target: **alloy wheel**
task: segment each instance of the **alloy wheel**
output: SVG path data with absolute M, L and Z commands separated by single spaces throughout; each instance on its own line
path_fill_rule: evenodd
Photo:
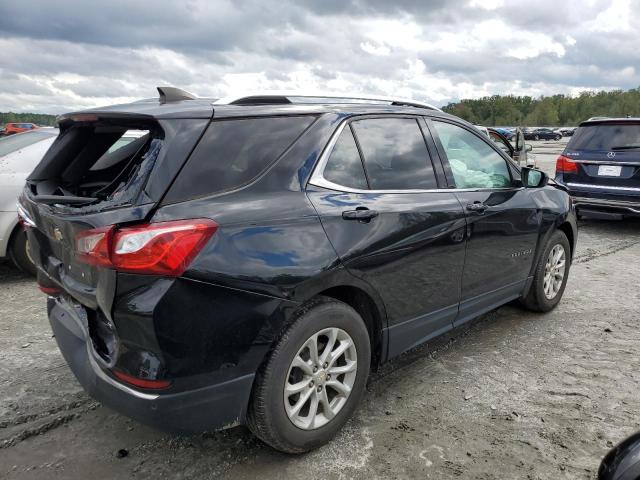
M 561 288 L 564 279 L 566 268 L 566 255 L 564 247 L 560 244 L 556 244 L 551 250 L 546 261 L 545 268 L 543 288 L 546 298 L 550 300 L 556 297 Z
M 354 342 L 347 332 L 338 328 L 327 328 L 311 336 L 302 346 L 292 360 L 284 387 L 284 404 L 287 415 L 291 422 L 300 429 L 309 430 L 320 428 L 332 420 L 345 405 L 353 387 L 357 376 L 357 354 Z

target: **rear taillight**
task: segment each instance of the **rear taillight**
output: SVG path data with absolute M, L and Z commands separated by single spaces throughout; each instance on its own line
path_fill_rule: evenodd
M 574 161 L 564 155 L 560 155 L 556 162 L 556 173 L 577 173 L 578 170 L 577 165 Z
M 203 219 L 154 223 L 120 228 L 110 227 L 88 230 L 81 233 L 76 237 L 76 252 L 79 260 L 88 264 L 113 268 L 119 271 L 146 274 L 169 276 L 180 276 L 217 229 L 217 224 L 211 220 Z
M 76 237 L 76 254 L 79 261 L 92 265 L 99 266 L 111 266 L 110 251 L 110 246 L 113 233 L 113 227 L 109 226 L 96 229 L 92 229 L 81 232 Z

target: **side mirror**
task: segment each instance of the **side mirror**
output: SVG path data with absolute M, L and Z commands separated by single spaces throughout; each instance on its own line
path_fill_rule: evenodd
M 525 144 L 525 151 L 527 152 L 531 152 L 533 149 L 532 145 L 530 144 Z
M 521 167 L 521 177 L 522 185 L 526 188 L 538 188 L 546 186 L 548 182 L 548 176 L 543 172 L 539 170 L 533 168 L 525 167 Z

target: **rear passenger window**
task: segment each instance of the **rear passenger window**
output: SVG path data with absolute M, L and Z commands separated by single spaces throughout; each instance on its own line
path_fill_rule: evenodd
M 171 196 L 172 201 L 203 196 L 239 187 L 251 181 L 273 163 L 298 137 L 314 120 L 314 116 L 281 116 L 212 121 L 196 148 L 184 167 L 172 189 Z
M 368 189 L 367 181 L 359 152 L 349 126 L 347 126 L 342 132 L 338 140 L 335 144 L 324 170 L 323 174 L 325 179 L 331 182 L 347 187 L 359 189 Z
M 381 190 L 429 189 L 438 188 L 428 151 L 417 120 L 408 118 L 386 118 L 354 121 L 352 125 L 363 154 L 365 166 L 371 190 Z

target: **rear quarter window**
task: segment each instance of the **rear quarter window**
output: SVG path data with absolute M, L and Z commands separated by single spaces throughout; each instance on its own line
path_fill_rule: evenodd
M 172 203 L 235 189 L 250 182 L 276 161 L 279 157 L 302 133 L 315 120 L 314 116 L 279 116 L 242 119 L 217 120 L 211 123 L 191 156 L 183 168 L 167 196 L 167 201 Z

